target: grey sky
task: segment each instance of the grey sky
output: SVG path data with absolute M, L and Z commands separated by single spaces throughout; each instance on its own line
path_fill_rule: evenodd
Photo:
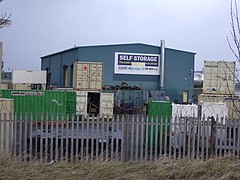
M 12 26 L 4 28 L 0 30 L 0 39 L 3 43 L 4 49 L 5 70 L 10 69 L 30 69 L 35 70 L 40 69 L 40 57 L 51 53 L 69 48 L 75 45 L 87 45 L 106 44 L 129 43 L 137 42 L 158 45 L 161 39 L 165 40 L 166 47 L 189 51 L 197 53 L 195 65 L 197 71 L 202 69 L 204 60 L 235 60 L 228 47 L 226 36 L 230 36 L 230 0 L 168 0 L 20 0 L 4 0 L 0 5 L 0 13 L 8 12 L 12 14 Z

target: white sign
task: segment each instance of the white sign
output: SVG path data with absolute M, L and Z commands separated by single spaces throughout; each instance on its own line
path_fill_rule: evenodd
M 115 52 L 115 62 L 114 73 L 117 74 L 131 74 L 150 75 L 160 75 L 160 55 L 156 54 L 149 54 L 131 53 L 119 52 Z

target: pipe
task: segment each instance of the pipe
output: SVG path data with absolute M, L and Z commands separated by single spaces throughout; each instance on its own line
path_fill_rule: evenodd
M 161 40 L 161 56 L 160 60 L 161 58 L 160 65 L 160 90 L 162 90 L 163 92 L 164 88 L 164 71 L 165 57 L 165 41 L 163 40 Z

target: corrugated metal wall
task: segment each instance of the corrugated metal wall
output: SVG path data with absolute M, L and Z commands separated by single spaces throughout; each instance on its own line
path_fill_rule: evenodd
M 151 90 L 159 90 L 160 86 L 159 81 L 159 76 L 153 75 L 136 75 L 118 74 L 114 74 L 114 64 L 115 52 L 141 53 L 152 54 L 160 54 L 160 47 L 156 46 L 149 45 L 137 43 L 135 44 L 112 45 L 94 46 L 89 46 L 74 48 L 67 50 L 54 54 L 48 56 L 42 57 L 42 61 L 41 68 L 43 70 L 49 69 L 51 73 L 51 85 L 63 86 L 63 65 L 67 65 L 69 67 L 78 59 L 79 61 L 96 62 L 103 62 L 104 65 L 103 70 L 103 85 L 119 85 L 123 82 L 126 82 L 130 85 L 139 85 L 142 89 Z M 194 64 L 195 54 L 188 52 L 175 50 L 166 48 L 165 73 L 165 87 L 166 95 L 169 96 L 172 101 L 180 103 L 182 102 L 182 90 L 189 91 L 189 98 L 191 103 L 193 96 L 193 78 Z M 69 82 L 72 82 L 71 75 L 69 75 Z M 73 73 L 70 70 L 69 73 Z

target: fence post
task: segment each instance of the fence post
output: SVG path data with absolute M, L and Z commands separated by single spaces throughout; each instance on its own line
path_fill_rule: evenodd
M 98 135 L 98 138 L 99 138 L 102 136 L 99 134 L 100 130 L 99 126 L 100 120 L 100 115 L 97 115 L 96 124 L 97 122 L 96 126 L 96 130 Z M 96 155 L 95 159 L 98 160 L 100 159 L 98 159 L 99 157 L 99 139 L 97 139 L 96 140 Z
M 131 116 L 131 123 L 130 121 L 131 125 L 131 129 L 130 138 L 131 136 L 130 143 L 130 161 L 133 161 L 134 158 L 133 157 L 134 153 L 133 152 L 137 153 L 136 152 L 135 150 L 137 149 L 134 149 L 134 142 L 135 128 L 134 129 L 135 123 L 135 118 L 133 114 Z
M 58 162 L 59 162 L 59 153 L 60 155 L 59 146 L 59 138 L 60 140 L 59 135 L 59 114 L 56 114 L 56 116 L 54 116 L 53 115 L 52 113 L 52 121 L 55 119 L 53 118 L 56 117 L 56 134 L 55 137 L 56 137 L 55 142 L 55 152 L 54 150 L 55 154 L 55 161 Z
M 75 130 L 74 123 L 75 115 L 73 114 L 71 114 L 71 155 L 70 160 L 72 164 L 73 162 L 74 158 L 73 160 L 74 156 L 73 158 L 74 153 L 74 128 Z M 76 140 L 77 138 L 78 137 L 75 138 Z
M 139 158 L 139 129 L 140 119 L 138 114 L 136 117 L 136 138 L 135 136 L 136 140 L 135 143 L 136 141 L 135 146 L 136 150 L 135 151 L 135 161 L 138 161 L 139 160 L 138 156 Z
M 143 152 L 144 146 L 144 127 L 146 127 L 143 115 L 141 117 L 141 140 L 140 155 L 140 160 L 143 161 L 143 157 L 144 151 Z
M 111 151 L 110 149 L 111 155 L 110 160 L 113 160 L 114 156 L 114 151 L 115 141 L 114 143 L 115 137 L 117 141 L 117 137 L 114 136 L 114 130 L 116 129 L 115 126 L 116 120 L 114 116 L 113 117 L 112 116 L 110 120 L 111 122 L 111 127 L 109 127 L 110 132 L 109 133 L 110 137 L 111 136 L 110 138 L 111 142 L 110 140 L 111 146 Z M 118 130 L 115 131 L 118 132 Z
M 51 134 L 50 137 L 51 135 L 50 140 L 50 161 L 54 160 L 53 159 L 53 114 L 49 114 L 49 116 L 51 120 L 51 126 L 50 124 L 51 128 Z M 57 137 L 55 135 L 55 141 Z M 54 148 L 57 149 L 57 148 L 58 147 Z
M 116 140 L 116 157 L 115 157 L 118 162 L 119 160 L 119 137 L 117 133 Z M 119 120 L 120 122 L 119 117 L 119 113 L 116 117 L 116 131 L 119 132 L 119 131 L 122 132 L 122 128 L 120 131 L 119 124 Z M 120 139 L 122 138 L 121 136 Z M 121 145 L 120 146 L 121 148 Z
M 90 135 L 91 139 L 90 142 L 91 140 L 91 148 L 89 148 L 90 160 L 92 160 L 93 162 L 94 158 L 94 136 L 95 138 L 94 133 L 95 120 L 95 116 L 93 113 L 91 116 L 91 129 L 89 129 L 91 136 Z
M 127 153 L 124 154 L 126 146 L 125 143 L 125 135 L 126 137 L 125 130 L 125 123 L 123 115 L 121 115 L 121 125 L 122 133 L 123 137 L 122 135 L 121 146 L 120 159 L 122 163 L 125 159 L 125 154 Z
M 76 124 L 76 148 L 75 159 L 77 163 L 79 159 L 79 120 L 80 116 L 78 115 L 75 117 L 77 118 L 76 121 L 77 119 Z
M 217 137 L 216 132 L 217 134 L 216 127 L 216 121 L 214 117 L 212 115 L 211 120 L 211 141 L 210 145 L 211 155 L 212 157 L 214 153 L 212 152 L 214 152 L 214 148 L 217 148 L 215 147 L 216 141 L 216 135 Z

